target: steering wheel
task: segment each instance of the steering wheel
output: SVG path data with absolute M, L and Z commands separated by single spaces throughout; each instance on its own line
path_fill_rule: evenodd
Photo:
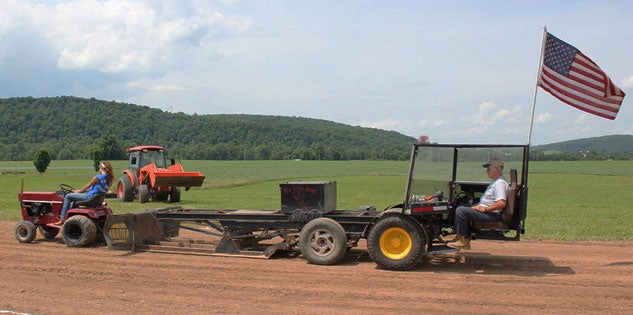
M 65 184 L 60 184 L 59 187 L 62 192 L 64 196 L 69 193 L 71 193 L 75 190 L 72 186 Z

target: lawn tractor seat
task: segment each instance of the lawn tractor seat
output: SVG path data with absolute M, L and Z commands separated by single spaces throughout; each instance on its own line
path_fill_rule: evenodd
M 89 199 L 81 201 L 76 201 L 73 206 L 73 208 L 75 208 L 84 207 L 84 208 L 88 207 L 92 208 L 101 207 L 103 203 L 105 200 L 106 194 L 96 194 L 89 198 Z
M 484 232 L 489 231 L 497 231 L 504 232 L 508 230 L 508 226 L 514 221 L 516 201 L 517 189 L 517 170 L 513 168 L 510 172 L 510 185 L 507 194 L 506 207 L 502 210 L 501 217 L 501 221 L 492 222 L 478 221 L 472 221 L 472 228 L 475 230 Z

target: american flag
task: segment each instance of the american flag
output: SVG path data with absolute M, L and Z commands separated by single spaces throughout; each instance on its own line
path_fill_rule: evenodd
M 547 33 L 544 56 L 538 85 L 558 99 L 576 108 L 589 113 L 612 120 L 616 117 L 625 94 L 621 89 L 617 87 L 600 67 L 576 48 L 552 35 Z

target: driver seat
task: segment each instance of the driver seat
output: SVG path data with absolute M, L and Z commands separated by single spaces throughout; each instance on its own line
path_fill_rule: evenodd
M 105 200 L 106 194 L 96 194 L 86 200 L 80 201 L 76 201 L 73 206 L 73 208 L 92 208 L 101 207 Z
M 505 232 L 509 230 L 509 226 L 515 221 L 515 211 L 517 191 L 517 169 L 510 169 L 510 182 L 509 189 L 507 193 L 506 207 L 502 210 L 501 221 L 492 222 L 474 221 L 471 224 L 472 228 L 477 231 L 482 232 L 487 232 L 494 231 Z

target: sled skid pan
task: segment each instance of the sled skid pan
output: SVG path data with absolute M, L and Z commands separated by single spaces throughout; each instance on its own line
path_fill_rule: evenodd
M 180 221 L 170 220 L 160 220 L 156 218 L 156 210 L 148 210 L 131 214 L 110 215 L 105 224 L 104 233 L 106 241 L 110 250 L 120 250 L 152 252 L 215 256 L 225 256 L 267 259 L 274 255 L 277 251 L 291 249 L 283 243 L 271 244 L 258 244 L 247 249 L 240 249 L 228 231 L 222 231 L 222 234 L 203 229 L 182 225 Z M 219 239 L 207 240 L 197 240 L 185 238 L 179 238 L 179 229 L 184 229 L 219 237 Z M 213 227 L 213 223 L 208 224 Z

